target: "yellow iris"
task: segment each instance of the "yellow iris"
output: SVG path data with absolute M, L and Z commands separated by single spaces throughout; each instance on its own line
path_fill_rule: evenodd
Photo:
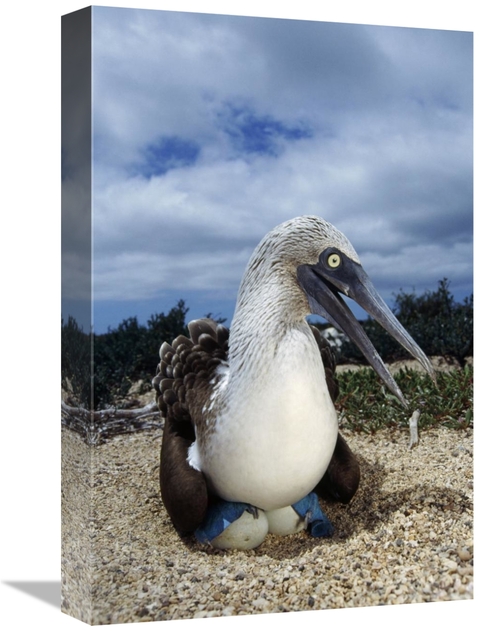
M 327 261 L 328 266 L 331 268 L 338 268 L 341 262 L 341 258 L 339 254 L 334 253 L 329 255 Z

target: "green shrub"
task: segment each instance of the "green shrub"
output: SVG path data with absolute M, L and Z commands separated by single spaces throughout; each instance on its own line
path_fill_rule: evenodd
M 67 391 L 69 390 L 70 395 L 77 405 L 90 409 L 91 401 L 91 335 L 83 333 L 83 328 L 80 328 L 75 318 L 69 316 L 66 324 L 62 320 L 61 337 L 61 371 L 62 387 Z
M 168 314 L 161 313 L 152 315 L 145 326 L 140 324 L 135 316 L 122 321 L 116 329 L 108 329 L 107 333 L 94 336 L 94 402 L 96 409 L 110 404 L 127 393 L 133 383 L 142 379 L 149 385 L 159 360 L 159 349 L 164 340 L 171 341 L 179 335 L 187 333 L 186 318 L 188 310 L 183 300 L 179 300 L 176 306 L 171 309 Z
M 74 403 L 88 409 L 97 409 L 111 405 L 126 394 L 133 382 L 143 379 L 148 385 L 154 373 L 159 360 L 158 352 L 163 340 L 171 341 L 180 334 L 188 334 L 185 320 L 188 309 L 182 299 L 166 314 L 162 313 L 152 315 L 145 326 L 140 324 L 135 316 L 122 321 L 116 329 L 110 329 L 104 334 L 85 334 L 74 318 L 70 315 L 67 322 L 62 321 L 61 336 L 61 367 L 62 387 L 69 391 Z
M 467 366 L 462 370 L 443 371 L 436 374 L 436 385 L 428 375 L 419 371 L 406 369 L 397 372 L 394 377 L 408 402 L 408 409 L 404 408 L 393 394 L 388 391 L 374 371 L 367 368 L 337 374 L 340 393 L 335 405 L 343 427 L 359 431 L 371 433 L 382 427 L 408 428 L 409 418 L 414 410 L 420 410 L 419 428 L 442 426 L 457 429 L 464 429 L 473 426 L 473 370 L 471 366 Z

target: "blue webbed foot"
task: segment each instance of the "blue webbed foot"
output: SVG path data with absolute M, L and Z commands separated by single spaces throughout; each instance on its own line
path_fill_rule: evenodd
M 268 524 L 264 513 L 255 507 L 245 503 L 220 500 L 218 502 L 210 506 L 203 522 L 195 532 L 196 539 L 201 543 L 208 544 L 220 549 L 251 549 L 261 544 L 268 531 Z
M 329 520 L 324 514 L 319 504 L 318 497 L 313 491 L 311 493 L 298 502 L 292 505 L 292 507 L 300 517 L 306 520 L 307 529 L 313 537 L 321 537 L 332 536 L 334 530 L 333 526 Z

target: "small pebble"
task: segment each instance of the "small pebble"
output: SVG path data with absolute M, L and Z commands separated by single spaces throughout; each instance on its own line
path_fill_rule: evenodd
M 458 567 L 458 566 L 457 562 L 450 559 L 444 558 L 443 560 L 443 564 L 451 571 L 456 571 Z
M 458 555 L 461 561 L 469 561 L 472 557 L 471 553 L 465 548 L 463 548 L 458 551 Z

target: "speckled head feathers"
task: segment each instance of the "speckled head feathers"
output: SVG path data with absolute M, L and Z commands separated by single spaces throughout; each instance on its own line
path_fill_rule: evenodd
M 304 215 L 284 222 L 266 234 L 251 256 L 241 283 L 231 333 L 233 342 L 242 330 L 248 330 L 249 326 L 255 331 L 260 330 L 263 316 L 280 328 L 284 322 L 293 322 L 303 319 L 310 311 L 308 300 L 297 279 L 297 267 L 306 264 L 313 265 L 317 263 L 322 252 L 328 248 L 336 248 L 356 262 L 360 262 L 356 252 L 346 237 L 332 225 L 320 217 Z M 269 334 L 276 337 L 277 333 L 269 327 Z
M 320 217 L 308 215 L 304 215 L 287 221 L 279 225 L 268 233 L 262 240 L 254 252 L 249 262 L 247 272 L 261 266 L 267 268 L 282 265 L 291 265 L 295 267 L 301 264 L 315 264 L 318 260 L 320 254 L 328 247 L 336 247 L 354 261 L 359 263 L 359 258 L 349 240 L 335 227 Z

